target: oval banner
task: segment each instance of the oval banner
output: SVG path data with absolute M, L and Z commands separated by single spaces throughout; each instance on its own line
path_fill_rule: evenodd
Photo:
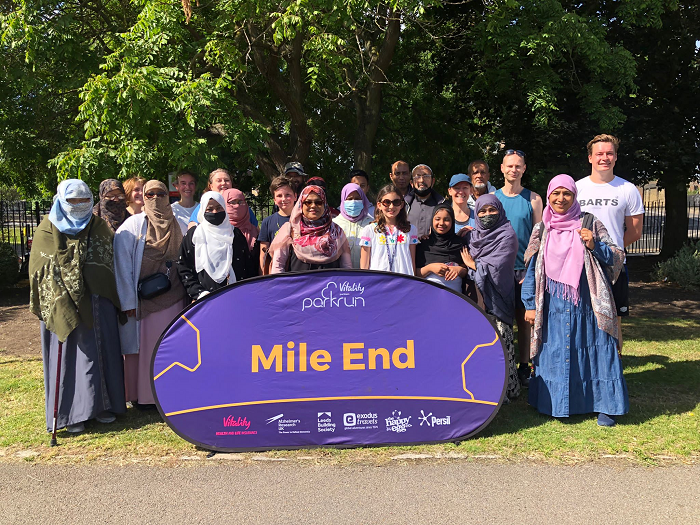
M 153 356 L 151 377 L 156 403 L 165 421 L 178 435 L 199 446 L 218 451 L 285 449 L 319 446 L 341 446 L 424 443 L 459 440 L 471 436 L 486 426 L 497 412 L 505 394 L 508 367 L 504 351 L 493 325 L 480 309 L 463 296 L 423 279 L 390 273 L 356 270 L 323 270 L 299 274 L 283 274 L 246 280 L 218 291 L 187 307 L 163 333 Z

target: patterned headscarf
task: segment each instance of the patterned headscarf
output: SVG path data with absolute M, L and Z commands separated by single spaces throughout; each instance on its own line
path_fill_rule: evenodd
M 88 225 L 92 216 L 93 196 L 89 188 L 85 182 L 77 179 L 68 179 L 61 182 L 57 188 L 57 194 L 49 214 L 49 221 L 56 226 L 61 233 L 72 235 L 76 235 Z M 73 204 L 67 201 L 72 198 L 90 198 L 89 202 Z
M 120 190 L 125 196 L 125 192 L 121 182 L 115 179 L 107 179 L 101 182 L 99 189 L 99 201 L 92 209 L 94 215 L 98 216 L 105 220 L 109 225 L 114 233 L 130 215 L 127 209 L 126 199 L 116 201 L 110 200 L 105 198 L 106 194 L 114 190 Z
M 235 206 L 230 205 L 228 201 L 235 200 L 245 200 L 246 198 L 243 192 L 235 188 L 231 188 L 226 190 L 222 193 L 224 201 L 226 202 L 225 208 L 227 212 L 230 224 L 236 227 L 242 232 L 246 239 L 250 250 L 252 251 L 257 237 L 259 233 L 259 228 L 251 223 L 250 218 L 250 210 L 248 204 Z

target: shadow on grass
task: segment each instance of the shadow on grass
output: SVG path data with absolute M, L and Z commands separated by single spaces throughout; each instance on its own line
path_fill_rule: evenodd
M 623 341 L 648 342 L 659 342 L 676 341 L 686 339 L 696 339 L 700 338 L 700 322 L 688 319 L 670 318 L 624 318 L 622 323 L 623 337 Z

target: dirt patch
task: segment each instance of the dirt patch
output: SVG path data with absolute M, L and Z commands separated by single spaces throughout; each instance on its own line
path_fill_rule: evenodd
M 29 312 L 29 290 L 28 283 L 24 282 L 13 288 L 0 290 L 0 355 L 27 356 L 39 356 L 41 352 L 41 344 L 38 318 Z

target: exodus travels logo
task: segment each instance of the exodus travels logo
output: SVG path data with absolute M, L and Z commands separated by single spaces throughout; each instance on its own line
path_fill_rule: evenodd
M 317 412 L 318 424 L 318 432 L 335 432 L 336 427 L 336 423 L 332 421 L 332 412 Z
M 301 419 L 296 419 L 284 418 L 284 414 L 281 413 L 266 420 L 266 424 L 277 423 L 278 434 L 309 434 L 310 430 L 299 428 L 301 425 Z
M 339 284 L 333 281 L 329 281 L 321 291 L 319 296 L 313 297 L 305 297 L 302 301 L 302 311 L 311 308 L 338 308 L 343 307 L 352 308 L 365 306 L 365 299 L 361 296 L 364 292 L 364 286 L 357 282 L 353 283 L 346 281 Z
M 425 424 L 429 427 L 442 426 L 451 424 L 451 416 L 439 417 L 433 416 L 432 411 L 426 415 L 422 409 L 421 414 L 418 419 L 420 420 L 420 426 L 423 426 Z
M 392 432 L 401 433 L 406 432 L 407 429 L 412 427 L 412 424 L 410 422 L 411 416 L 406 417 L 402 417 L 402 412 L 397 410 L 393 410 L 391 417 L 385 418 L 386 426 L 386 430 Z
M 343 418 L 343 425 L 345 430 L 355 430 L 374 429 L 378 429 L 378 413 L 368 412 L 366 413 L 344 413 Z
M 231 415 L 223 418 L 223 426 L 226 428 L 232 428 L 237 430 L 216 431 L 216 436 L 225 435 L 253 435 L 257 434 L 257 430 L 250 430 L 251 422 L 245 417 Z

